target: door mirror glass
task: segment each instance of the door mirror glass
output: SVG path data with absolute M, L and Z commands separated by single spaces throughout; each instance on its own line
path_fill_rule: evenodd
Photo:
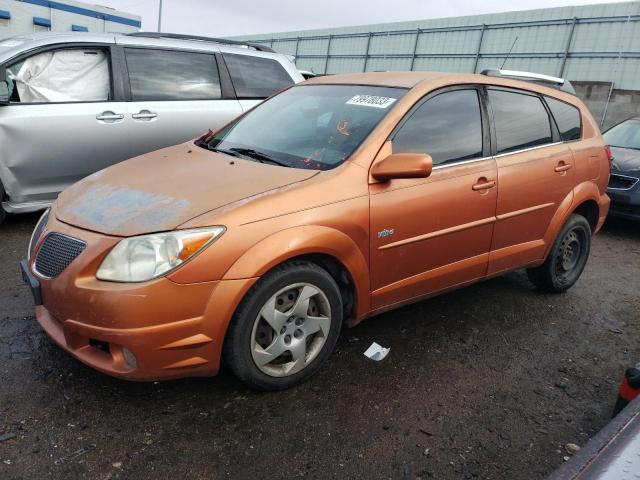
M 395 153 L 378 162 L 372 167 L 371 174 L 373 178 L 379 181 L 384 182 L 394 179 L 421 178 L 426 178 L 431 174 L 433 164 L 431 156 L 427 154 L 417 153 Z

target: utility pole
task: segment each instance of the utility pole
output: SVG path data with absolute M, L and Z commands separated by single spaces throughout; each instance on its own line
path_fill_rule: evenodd
M 160 32 L 161 32 L 162 19 L 162 10 L 163 0 L 159 0 L 159 4 L 158 23 L 158 27 L 157 31 Z

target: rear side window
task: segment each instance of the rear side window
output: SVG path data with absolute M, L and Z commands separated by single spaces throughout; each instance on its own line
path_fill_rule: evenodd
M 147 49 L 129 48 L 125 50 L 133 101 L 164 101 L 187 100 L 212 100 L 221 98 L 221 89 L 216 60 L 214 55 L 190 52 Z
M 227 66 L 238 98 L 265 98 L 282 89 L 294 83 L 291 77 L 280 63 L 273 59 L 247 55 L 231 54 L 223 54 Z
M 552 142 L 552 136 L 549 116 L 540 98 L 536 96 L 498 90 L 489 90 L 489 100 L 493 111 L 497 142 L 497 153 L 499 154 L 546 144 Z
M 554 118 L 560 134 L 561 139 L 564 141 L 576 140 L 581 138 L 581 117 L 579 109 L 564 102 L 548 97 L 544 97 L 549 107 Z
M 393 153 L 415 152 L 420 153 L 427 153 L 432 157 L 434 165 L 442 164 L 482 157 L 483 145 L 482 124 L 478 94 L 475 89 L 445 92 L 432 97 L 419 106 L 402 126 L 393 139 Z

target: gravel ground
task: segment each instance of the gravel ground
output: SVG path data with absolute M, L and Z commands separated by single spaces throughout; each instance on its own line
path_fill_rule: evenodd
M 544 295 L 532 288 L 521 271 L 376 317 L 344 332 L 331 362 L 304 386 L 276 394 L 254 394 L 226 372 L 216 378 L 140 384 L 116 380 L 89 369 L 53 345 L 35 323 L 29 290 L 22 285 L 17 263 L 23 256 L 36 215 L 9 218 L 0 231 L 0 479 L 232 478 L 454 478 L 533 479 L 545 477 L 564 461 L 566 443 L 582 444 L 608 421 L 624 369 L 640 360 L 640 226 L 610 221 L 595 239 L 589 263 L 579 283 L 564 295 Z M 392 349 L 385 361 L 376 364 L 361 355 L 373 340 Z

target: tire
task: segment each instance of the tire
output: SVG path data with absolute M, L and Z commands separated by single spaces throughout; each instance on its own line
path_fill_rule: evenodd
M 240 304 L 230 324 L 224 344 L 224 360 L 238 378 L 252 389 L 263 391 L 272 391 L 286 389 L 303 382 L 316 373 L 333 352 L 342 326 L 343 308 L 339 287 L 329 273 L 317 265 L 306 261 L 291 261 L 277 267 L 262 277 L 250 290 Z
M 1 224 L 5 221 L 7 214 L 6 212 L 3 208 L 1 204 L 6 198 L 6 194 L 3 187 L 2 183 L 0 181 L 0 224 Z
M 552 293 L 560 293 L 565 291 L 575 284 L 582 272 L 587 262 L 590 250 L 592 232 L 589 222 L 582 215 L 572 214 L 559 233 L 545 262 L 539 267 L 527 269 L 528 278 L 535 286 L 541 290 Z

